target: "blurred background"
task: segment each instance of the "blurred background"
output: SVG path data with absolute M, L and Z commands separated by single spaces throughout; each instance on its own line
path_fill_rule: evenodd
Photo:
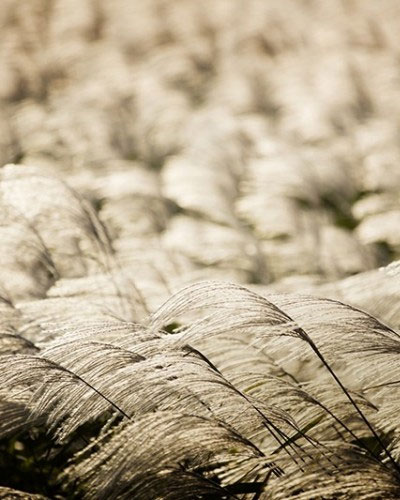
M 202 279 L 221 279 L 282 290 L 307 290 L 385 265 L 400 256 L 400 1 L 394 0 L 86 0 L 0 0 L 0 164 L 17 163 L 57 176 L 88 198 L 108 231 L 120 263 L 150 297 L 169 292 L 184 284 Z M 68 278 L 82 277 L 88 272 L 77 269 L 65 273 Z M 34 293 L 26 290 L 17 292 L 18 297 L 28 297 Z M 34 193 L 38 199 L 44 194 L 39 190 Z

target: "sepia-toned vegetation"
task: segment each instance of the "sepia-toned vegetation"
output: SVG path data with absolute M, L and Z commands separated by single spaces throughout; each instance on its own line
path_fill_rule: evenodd
M 0 498 L 63 499 L 298 499 L 400 499 L 400 89 L 399 73 L 400 5 L 396 0 L 333 0 L 329 2 L 301 0 L 1 0 L 0 23 Z

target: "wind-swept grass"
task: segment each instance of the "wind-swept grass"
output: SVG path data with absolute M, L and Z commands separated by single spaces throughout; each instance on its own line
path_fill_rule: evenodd
M 92 498 L 281 498 L 285 495 L 296 498 L 358 498 L 395 498 L 400 492 L 397 401 L 399 334 L 367 314 L 338 302 L 295 295 L 260 296 L 240 286 L 208 282 L 191 286 L 172 297 L 143 324 L 132 324 L 119 320 L 60 324 L 57 336 L 30 353 L 3 353 L 0 359 L 1 384 L 6 396 L 2 409 L 3 418 L 12 418 L 19 431 L 33 432 L 35 428 L 47 430 L 49 447 L 67 446 L 76 451 L 68 462 L 58 464 L 60 490 L 73 488 L 75 495 Z M 82 448 L 80 432 L 91 428 L 90 441 Z M 172 322 L 179 324 L 179 328 L 166 333 L 163 326 Z M 6 427 L 3 431 L 4 437 L 14 432 Z M 57 320 L 51 327 L 57 331 Z
M 320 2 L 301 0 L 140 0 L 2 0 L 0 19 L 0 498 L 109 499 L 388 499 L 400 499 L 399 382 L 400 329 L 398 260 L 400 256 L 399 92 L 398 65 L 400 9 L 398 0 L 363 0 Z

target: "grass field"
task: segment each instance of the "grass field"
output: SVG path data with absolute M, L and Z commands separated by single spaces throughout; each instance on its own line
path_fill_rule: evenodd
M 252 500 L 399 499 L 400 491 L 400 5 L 397 0 L 82 0 L 1 0 L 0 19 L 0 499 L 247 499 Z

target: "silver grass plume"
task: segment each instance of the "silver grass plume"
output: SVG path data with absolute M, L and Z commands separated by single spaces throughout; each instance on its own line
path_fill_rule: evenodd
M 24 425 L 44 425 L 58 443 L 67 443 L 83 424 L 95 420 L 102 422 L 105 430 L 73 458 L 73 464 L 65 470 L 65 480 L 79 486 L 86 498 L 189 498 L 193 490 L 197 496 L 242 497 L 251 494 L 261 498 L 281 498 L 283 490 L 298 498 L 314 498 L 308 488 L 316 489 L 315 496 L 346 495 L 350 498 L 374 498 L 366 486 L 357 482 L 357 477 L 385 477 L 379 493 L 393 499 L 398 492 L 398 419 L 396 410 L 397 358 L 400 351 L 399 334 L 367 314 L 336 301 L 293 295 L 276 295 L 266 298 L 237 285 L 212 282 L 190 286 L 174 296 L 149 318 L 147 326 L 117 321 L 87 325 L 61 322 L 56 338 L 43 344 L 39 352 L 4 355 L 0 358 L 2 387 L 17 394 L 2 411 L 7 412 L 18 402 L 30 414 Z M 163 329 L 170 323 L 181 324 L 172 334 Z M 221 354 L 220 341 L 226 347 L 226 355 Z M 318 474 L 318 489 L 312 482 Z

